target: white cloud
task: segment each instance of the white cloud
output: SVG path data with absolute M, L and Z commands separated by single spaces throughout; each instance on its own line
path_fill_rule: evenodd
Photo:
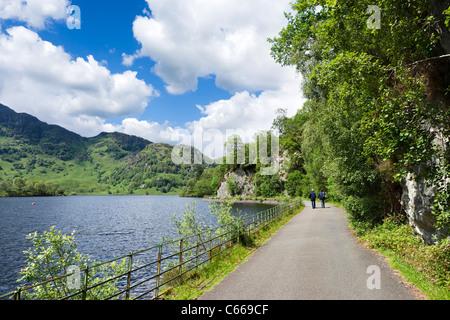
M 299 97 L 298 90 L 298 83 L 293 82 L 289 87 L 285 87 L 279 90 L 268 90 L 263 92 L 259 95 L 251 94 L 247 91 L 238 92 L 228 100 L 221 100 L 202 107 L 203 112 L 205 116 L 196 121 L 189 123 L 189 125 L 199 125 L 205 129 L 217 129 L 222 130 L 238 128 L 242 129 L 265 130 L 270 128 L 275 117 L 277 108 L 287 109 L 288 114 L 292 115 L 301 107 L 302 101 Z
M 29 26 L 38 29 L 43 29 L 45 25 L 50 19 L 57 20 L 65 19 L 68 16 L 67 9 L 69 5 L 69 0 L 29 0 L 25 1 L 21 0 L 2 0 L 0 3 L 0 19 L 15 19 L 24 22 Z
M 299 78 L 293 68 L 282 67 L 274 61 L 270 54 L 270 44 L 266 39 L 276 36 L 286 23 L 284 12 L 290 11 L 290 3 L 286 1 L 260 0 L 215 0 L 192 0 L 187 3 L 175 0 L 147 0 L 152 15 L 137 16 L 133 25 L 134 36 L 141 44 L 141 49 L 133 54 L 123 53 L 123 65 L 131 66 L 136 59 L 148 57 L 156 62 L 153 71 L 167 83 L 166 90 L 172 94 L 182 94 L 191 90 L 196 91 L 199 78 L 215 75 L 216 85 L 231 92 L 233 96 L 229 99 L 217 101 L 205 106 L 196 105 L 202 115 L 200 119 L 186 123 L 184 128 L 173 128 L 165 124 L 150 123 L 134 119 L 120 127 L 125 131 L 147 133 L 147 137 L 154 141 L 167 141 L 167 137 L 177 137 L 185 143 L 190 143 L 204 151 L 209 142 L 203 141 L 205 132 L 221 133 L 222 139 L 216 140 L 214 149 L 223 155 L 223 144 L 227 130 L 238 130 L 248 137 L 261 130 L 269 130 L 279 108 L 287 109 L 288 116 L 292 116 L 302 105 L 304 100 L 300 92 Z M 130 123 L 134 123 L 131 131 Z
M 145 120 L 139 120 L 135 118 L 127 118 L 122 121 L 121 125 L 115 126 L 116 130 L 127 134 L 139 136 L 155 142 L 160 142 L 173 143 L 171 139 L 175 132 L 182 131 L 182 128 L 174 128 L 170 127 L 167 121 L 162 124 Z
M 197 120 L 188 122 L 182 127 L 172 127 L 168 121 L 162 123 L 138 119 L 152 97 L 159 96 L 152 86 L 137 78 L 137 73 L 130 71 L 114 75 L 107 67 L 107 63 L 99 62 L 92 56 L 72 58 L 63 48 L 42 40 L 37 33 L 24 27 L 9 28 L 4 34 L 0 29 L 0 102 L 13 108 L 17 111 L 30 113 L 49 123 L 55 123 L 85 136 L 93 136 L 102 131 L 118 131 L 143 137 L 151 141 L 175 144 L 180 141 L 193 144 L 203 151 L 211 146 L 205 133 L 221 133 L 222 137 L 213 142 L 217 157 L 221 155 L 227 129 L 241 130 L 250 136 L 258 131 L 270 129 L 277 108 L 288 109 L 288 115 L 293 115 L 303 102 L 300 91 L 298 78 L 293 68 L 284 68 L 274 62 L 270 55 L 270 45 L 267 38 L 276 36 L 286 23 L 283 12 L 290 10 L 289 1 L 257 0 L 194 0 L 187 2 L 176 0 L 147 0 L 151 13 L 144 9 L 144 16 L 137 16 L 133 25 L 134 36 L 141 44 L 141 49 L 135 53 L 122 53 L 123 65 L 131 66 L 137 58 L 149 57 L 156 62 L 154 72 L 166 82 L 168 93 L 180 94 L 197 88 L 198 78 L 215 75 L 216 85 L 231 92 L 232 98 L 197 106 L 202 116 Z M 0 19 L 17 19 L 36 29 L 43 28 L 50 19 L 58 20 L 65 17 L 66 0 L 27 0 L 27 8 L 23 7 L 22 1 L 0 0 Z M 118 124 L 107 123 L 109 117 L 125 118 Z
M 257 0 L 218 0 L 214 1 L 204 0 L 194 0 L 187 2 L 175 0 L 147 0 L 152 16 L 137 16 L 133 25 L 134 36 L 141 44 L 141 49 L 133 55 L 124 54 L 124 65 L 131 65 L 134 59 L 141 57 L 148 57 L 157 62 L 153 71 L 166 82 L 168 93 L 181 94 L 190 90 L 197 90 L 197 78 L 215 74 L 217 86 L 233 92 L 243 91 L 277 90 L 288 81 L 292 80 L 290 71 L 281 67 L 270 57 L 270 45 L 266 38 L 276 36 L 285 24 L 284 12 L 291 10 L 289 1 Z
M 63 48 L 41 39 L 38 34 L 23 27 L 14 27 L 6 30 L 7 34 L 0 33 L 0 101 L 18 111 L 32 113 L 44 121 L 61 125 L 71 130 L 84 135 L 90 135 L 99 133 L 99 129 L 111 130 L 113 125 L 105 124 L 106 117 L 138 115 L 144 111 L 150 99 L 158 94 L 152 87 L 136 77 L 136 72 L 129 71 L 119 74 L 113 74 L 103 65 L 90 56 L 86 59 L 80 58 L 73 59 Z
M 123 60 L 122 60 L 123 65 L 128 66 L 128 67 L 133 65 L 134 61 L 136 57 L 133 55 L 128 55 L 124 53 L 122 55 Z
M 299 94 L 299 86 L 298 81 L 293 81 L 284 87 L 277 90 L 267 90 L 258 95 L 251 94 L 247 91 L 238 92 L 229 99 L 214 102 L 206 106 L 200 107 L 204 116 L 198 120 L 187 123 L 186 126 L 195 138 L 194 129 L 199 128 L 206 131 L 212 131 L 216 130 L 222 133 L 225 140 L 228 136 L 227 131 L 231 134 L 235 131 L 236 133 L 241 134 L 245 142 L 249 142 L 258 131 L 265 130 L 270 130 L 278 109 L 285 109 L 288 116 L 293 116 L 297 110 L 301 108 L 304 101 Z M 216 144 L 215 149 L 223 153 L 223 144 L 220 139 Z M 208 142 L 203 142 L 204 149 Z
M 206 106 L 196 105 L 204 116 L 195 121 L 188 122 L 182 127 L 172 127 L 167 121 L 163 124 L 130 118 L 124 119 L 121 125 L 115 126 L 115 130 L 129 134 L 140 136 L 155 142 L 165 142 L 171 144 L 183 143 L 194 146 L 212 158 L 216 158 L 224 154 L 223 145 L 229 135 L 235 133 L 241 135 L 245 142 L 250 142 L 256 133 L 262 130 L 270 130 L 278 108 L 286 109 L 288 116 L 293 116 L 302 105 L 304 100 L 298 98 L 299 82 L 293 82 L 289 85 L 274 91 L 269 90 L 257 95 L 251 94 L 247 91 L 238 92 L 229 99 L 217 101 Z

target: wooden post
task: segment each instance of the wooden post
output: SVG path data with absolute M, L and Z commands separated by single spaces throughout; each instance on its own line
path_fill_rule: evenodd
M 14 298 L 12 299 L 16 300 L 20 300 L 21 298 L 21 288 L 19 287 L 17 287 L 15 292 L 14 293 Z
M 132 263 L 132 259 L 133 255 L 131 251 L 130 254 L 128 256 L 128 270 L 127 281 L 126 296 L 126 300 L 129 300 L 130 296 L 130 289 L 131 279 Z
M 88 280 L 89 266 L 87 266 L 85 272 L 84 282 L 83 286 L 82 295 L 82 300 L 86 300 L 87 294 Z
M 210 235 L 210 241 L 209 248 L 210 246 L 209 251 L 209 261 L 210 259 L 209 263 L 213 262 L 212 261 L 212 232 L 211 230 L 209 231 Z

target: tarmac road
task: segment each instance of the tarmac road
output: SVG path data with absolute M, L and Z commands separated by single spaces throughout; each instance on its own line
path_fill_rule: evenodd
M 256 250 L 249 260 L 241 265 L 210 291 L 202 295 L 201 300 L 342 300 L 410 300 L 418 298 L 413 288 L 409 287 L 404 281 L 389 265 L 383 257 L 359 244 L 349 228 L 345 212 L 338 207 L 328 204 L 323 208 L 312 209 L 310 202 L 305 202 L 306 208 L 294 217 L 284 226 L 265 244 Z

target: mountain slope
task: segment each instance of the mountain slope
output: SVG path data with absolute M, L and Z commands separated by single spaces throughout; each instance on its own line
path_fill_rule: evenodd
M 49 125 L 26 113 L 18 113 L 0 103 L 0 137 L 9 138 L 9 144 L 2 142 L 0 149 L 1 154 L 7 153 L 11 154 L 19 152 L 19 157 L 22 153 L 20 148 L 15 148 L 16 144 L 13 141 L 19 141 L 27 146 L 26 150 L 33 153 L 50 155 L 62 160 L 68 160 L 77 158 L 82 159 L 85 155 L 84 149 L 87 139 L 56 125 Z
M 32 116 L 25 113 L 18 113 L 0 103 L 0 182 L 7 181 L 11 186 L 15 178 L 20 177 L 28 181 L 34 180 L 57 184 L 68 193 L 87 194 L 128 194 L 132 193 L 145 194 L 177 194 L 180 189 L 193 174 L 193 165 L 176 165 L 171 161 L 172 146 L 160 143 L 154 143 L 142 138 L 121 133 L 103 133 L 91 138 L 86 138 L 56 125 L 49 125 Z M 0 189 L 0 196 L 6 194 Z

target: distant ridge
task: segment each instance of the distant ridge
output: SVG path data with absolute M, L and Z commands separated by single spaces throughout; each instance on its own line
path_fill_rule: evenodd
M 187 164 L 175 165 L 171 159 L 173 146 L 163 143 L 155 143 L 140 137 L 117 132 L 103 132 L 94 137 L 87 138 L 57 125 L 50 125 L 27 113 L 19 113 L 0 103 L 0 181 L 11 181 L 16 177 L 21 177 L 25 179 L 56 183 L 70 193 L 95 194 L 178 194 L 189 178 L 194 175 L 194 165 Z M 193 152 L 200 152 L 192 147 Z

